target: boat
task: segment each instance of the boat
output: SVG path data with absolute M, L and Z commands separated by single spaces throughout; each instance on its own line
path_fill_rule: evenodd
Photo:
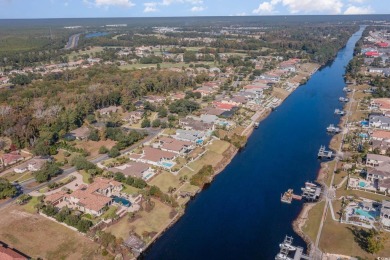
M 328 126 L 326 130 L 328 131 L 326 132 L 333 133 L 339 133 L 341 131 L 340 128 L 336 127 L 332 124 Z
M 280 246 L 278 247 L 286 249 L 289 251 L 295 251 L 296 249 L 296 247 L 295 247 L 290 244 L 286 243 L 283 243 L 278 245 Z
M 259 126 L 259 123 L 257 122 L 254 123 L 254 127 L 256 130 Z
M 350 92 L 353 90 L 349 89 L 351 88 L 345 87 L 343 89 L 344 92 Z
M 281 202 L 282 202 L 286 203 L 291 204 L 293 197 L 293 189 L 288 189 L 288 191 L 287 191 L 283 194 L 281 198 Z
M 343 115 L 346 113 L 344 111 L 339 109 L 335 109 L 335 112 L 333 112 L 337 115 Z
M 275 260 L 293 260 L 293 259 L 284 254 L 280 253 L 275 257 Z
M 340 97 L 339 100 L 341 102 L 348 102 L 349 100 L 349 98 Z

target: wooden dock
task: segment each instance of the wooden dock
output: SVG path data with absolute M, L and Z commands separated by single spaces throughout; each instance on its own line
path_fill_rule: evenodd
M 303 253 L 303 249 L 304 248 L 300 247 L 293 246 L 293 238 L 288 236 L 286 236 L 283 242 L 279 245 L 280 249 L 280 252 L 276 255 L 275 260 L 313 260 L 313 258 Z
M 283 194 L 282 194 L 281 198 L 281 202 L 282 202 L 286 203 L 291 204 L 291 203 L 293 199 L 296 200 L 302 200 L 302 196 L 294 194 L 293 191 L 293 189 L 289 189 Z

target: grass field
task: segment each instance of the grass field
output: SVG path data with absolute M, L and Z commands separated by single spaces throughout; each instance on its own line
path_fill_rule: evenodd
M 231 144 L 227 142 L 222 140 L 214 140 L 212 144 L 207 147 L 207 149 L 211 151 L 222 155 L 229 147 L 230 145 Z
M 305 224 L 302 229 L 305 234 L 309 236 L 312 241 L 316 241 L 317 234 L 319 227 L 324 207 L 325 203 L 326 202 L 321 202 L 317 204 L 309 211 L 308 215 L 308 219 L 307 219 Z
M 139 193 L 140 189 L 138 189 L 134 187 L 124 184 L 123 183 L 124 189 L 121 191 L 123 192 L 130 195 L 137 194 Z
M 111 233 L 117 237 L 125 239 L 129 236 L 129 232 L 133 229 L 138 235 L 142 236 L 143 232 L 157 232 L 161 231 L 163 227 L 169 223 L 170 219 L 169 215 L 171 211 L 171 207 L 164 204 L 159 201 L 153 199 L 155 206 L 151 212 L 142 211 L 138 213 L 141 217 L 131 223 L 129 222 L 127 217 L 122 218 L 119 222 L 107 228 L 106 231 Z
M 102 256 L 99 252 L 99 246 L 93 242 L 78 233 L 44 217 L 37 214 L 32 214 L 24 210 L 27 207 L 26 206 L 11 206 L 1 212 L 0 231 L 0 240 L 28 255 L 34 258 L 53 259 L 109 259 Z
M 154 185 L 160 188 L 163 192 L 167 193 L 169 189 L 169 187 L 178 188 L 180 185 L 179 177 L 172 174 L 168 172 L 164 171 L 163 172 L 155 177 L 150 181 L 150 185 Z

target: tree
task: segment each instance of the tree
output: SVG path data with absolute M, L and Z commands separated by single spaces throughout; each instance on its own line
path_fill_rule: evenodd
M 158 126 L 159 128 L 161 124 L 161 120 L 159 119 L 155 119 L 152 123 L 152 127 L 157 128 Z
M 163 118 L 167 116 L 168 112 L 166 108 L 162 106 L 160 108 L 159 106 L 158 112 L 158 116 L 159 118 Z
M 47 162 L 42 168 L 42 169 L 36 172 L 34 176 L 37 182 L 41 183 L 49 180 L 53 177 L 54 177 L 62 173 L 62 169 L 56 164 L 51 162 Z
M 369 232 L 367 239 L 367 251 L 372 254 L 373 254 L 377 253 L 383 249 L 384 249 L 384 244 L 385 238 L 382 232 L 378 231 L 374 229 L 371 229 Z
M 151 123 L 149 119 L 145 118 L 141 123 L 141 127 L 144 128 L 152 126 L 151 125 Z
M 99 133 L 98 130 L 94 129 L 92 130 L 91 130 L 89 135 L 88 138 L 89 140 L 94 141 L 99 141 L 100 139 Z
M 109 152 L 109 149 L 107 147 L 103 146 L 102 145 L 99 149 L 99 154 L 105 154 Z
M 11 83 L 17 85 L 25 85 L 30 84 L 32 80 L 31 79 L 28 75 L 20 74 L 16 74 L 18 75 L 13 76 L 10 80 Z
M 108 156 L 112 158 L 118 157 L 121 153 L 120 153 L 119 149 L 115 146 L 108 152 Z
M 8 180 L 4 178 L 0 178 L 0 199 L 10 198 L 16 195 L 17 194 L 17 190 Z

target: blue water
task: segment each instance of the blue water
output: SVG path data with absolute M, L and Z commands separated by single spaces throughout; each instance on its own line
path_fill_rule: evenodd
M 374 219 L 379 215 L 376 212 L 372 211 L 369 212 L 365 211 L 364 210 L 359 208 L 360 209 L 355 209 L 355 214 L 357 214 L 361 216 L 363 216 L 369 219 Z
M 116 196 L 113 196 L 114 202 L 120 204 L 121 204 L 126 207 L 130 207 L 131 203 L 131 202 L 126 199 Z
M 164 167 L 168 168 L 171 168 L 174 164 L 170 162 L 163 162 L 161 163 Z
M 359 182 L 359 186 L 363 188 L 367 185 L 366 184 L 365 182 Z
M 320 164 L 316 157 L 319 147 L 330 143 L 330 137 L 324 130 L 330 124 L 338 125 L 339 117 L 334 114 L 334 109 L 339 106 L 338 98 L 345 95 L 342 90 L 345 85 L 343 77 L 345 67 L 352 57 L 355 44 L 360 37 L 363 29 L 353 35 L 344 49 L 340 50 L 334 62 L 315 73 L 307 83 L 296 90 L 282 105 L 260 124 L 249 139 L 246 148 L 236 156 L 223 172 L 218 175 L 211 185 L 190 202 L 183 217 L 172 227 L 147 251 L 144 259 L 274 259 L 279 249 L 279 243 L 283 241 L 285 235 L 293 235 L 295 245 L 304 246 L 304 242 L 293 231 L 292 222 L 300 212 L 303 204 L 295 201 L 290 205 L 280 203 L 280 194 L 290 188 L 299 191 L 306 181 L 316 179 Z
M 94 33 L 89 33 L 85 35 L 85 38 L 91 38 L 105 36 L 110 34 L 107 32 L 92 32 Z

